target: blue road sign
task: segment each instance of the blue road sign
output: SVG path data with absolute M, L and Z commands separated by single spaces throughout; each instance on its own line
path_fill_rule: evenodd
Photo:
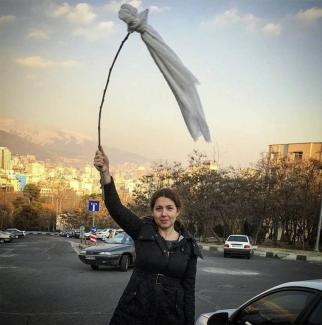
M 92 228 L 91 226 L 91 233 L 96 233 L 97 229 L 94 225 Z
M 100 211 L 99 210 L 99 201 L 93 200 L 89 200 L 88 203 L 88 210 L 94 212 Z

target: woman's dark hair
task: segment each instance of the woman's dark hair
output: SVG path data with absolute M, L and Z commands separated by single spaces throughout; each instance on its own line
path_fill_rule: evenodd
M 173 201 L 177 209 L 180 209 L 182 205 L 179 197 L 177 193 L 171 189 L 169 188 L 164 188 L 157 190 L 152 196 L 150 200 L 150 207 L 152 211 L 154 207 L 157 199 L 161 197 L 164 197 L 169 199 Z

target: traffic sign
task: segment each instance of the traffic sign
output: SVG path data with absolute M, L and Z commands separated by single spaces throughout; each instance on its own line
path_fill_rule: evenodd
M 94 225 L 92 228 L 91 226 L 91 233 L 96 233 L 97 229 Z
M 89 200 L 88 203 L 88 210 L 94 212 L 100 211 L 99 210 L 99 201 L 97 200 Z

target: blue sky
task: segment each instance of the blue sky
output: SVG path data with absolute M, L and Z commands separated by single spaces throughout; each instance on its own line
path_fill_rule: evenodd
M 142 10 L 146 8 L 150 9 L 148 21 L 162 36 L 166 42 L 200 81 L 198 89 L 213 140 L 212 144 L 207 144 L 201 139 L 194 143 L 186 128 L 176 101 L 138 34 L 132 34 L 123 49 L 113 72 L 103 111 L 102 124 L 102 142 L 104 146 L 137 153 L 151 159 L 184 160 L 193 149 L 199 149 L 218 159 L 222 165 L 246 166 L 260 158 L 260 153 L 266 151 L 269 144 L 280 143 L 322 141 L 322 1 L 271 0 L 209 1 L 186 0 L 182 1 L 145 1 L 133 0 L 128 2 Z M 124 1 L 36 1 L 0 0 L 0 37 L 1 43 L 0 66 L 0 99 L 1 117 L 15 120 L 18 126 L 21 121 L 44 127 L 70 130 L 96 139 L 98 110 L 109 67 L 121 41 L 126 36 L 126 26 L 118 17 L 118 9 Z

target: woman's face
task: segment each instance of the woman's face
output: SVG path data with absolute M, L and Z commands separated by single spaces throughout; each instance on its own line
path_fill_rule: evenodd
M 171 199 L 164 197 L 159 197 L 156 201 L 152 211 L 152 215 L 157 225 L 162 229 L 167 229 L 173 226 L 175 222 L 177 217 L 180 213 L 179 209 L 177 208 L 175 204 Z

